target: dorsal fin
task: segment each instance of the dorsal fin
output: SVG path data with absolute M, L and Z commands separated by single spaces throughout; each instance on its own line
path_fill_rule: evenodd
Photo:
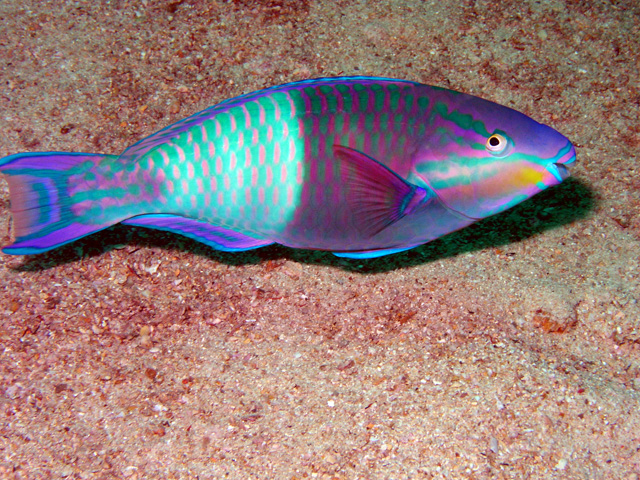
M 341 83 L 349 84 L 356 83 L 375 83 L 386 82 L 398 84 L 418 85 L 414 82 L 387 78 L 355 76 L 349 77 L 319 78 L 288 83 L 267 88 L 228 99 L 168 126 L 128 147 L 121 156 L 137 157 L 172 138 L 213 117 L 243 103 L 278 92 L 285 92 L 307 86 L 318 86 L 327 85 L 334 86 Z

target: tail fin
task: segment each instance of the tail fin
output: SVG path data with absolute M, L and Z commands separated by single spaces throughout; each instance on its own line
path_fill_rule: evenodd
M 91 166 L 106 159 L 114 159 L 118 156 L 80 153 L 47 152 L 45 153 L 25 153 L 13 155 L 0 159 L 0 172 L 5 175 L 9 185 L 12 215 L 14 220 L 15 242 L 2 249 L 4 253 L 20 255 L 42 253 L 108 227 L 117 221 L 105 224 L 80 222 L 72 207 L 74 203 L 67 193 L 70 176 L 81 174 Z

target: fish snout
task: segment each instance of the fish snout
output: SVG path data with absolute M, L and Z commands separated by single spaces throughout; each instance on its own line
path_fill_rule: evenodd
M 570 170 L 566 164 L 556 163 L 552 163 L 545 168 L 553 175 L 553 177 L 560 183 L 571 176 Z
M 566 148 L 562 149 L 552 163 L 549 164 L 546 168 L 559 183 L 565 180 L 571 176 L 570 170 L 575 164 L 576 155 L 575 153 L 575 149 L 571 143 L 569 143 Z

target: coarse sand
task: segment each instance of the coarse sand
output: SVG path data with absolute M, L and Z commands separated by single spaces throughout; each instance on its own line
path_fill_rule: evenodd
M 98 1 L 4 0 L 0 4 L 0 156 L 25 151 L 79 151 L 113 153 L 179 119 L 235 95 L 288 81 L 334 75 L 374 75 L 408 79 L 467 92 L 515 108 L 562 132 L 575 143 L 578 157 L 571 179 L 509 211 L 409 252 L 374 260 L 343 260 L 326 253 L 270 247 L 243 254 L 224 254 L 176 235 L 119 226 L 45 254 L 29 257 L 0 256 L 0 479 L 434 479 L 639 479 L 640 475 L 640 178 L 638 163 L 640 144 L 640 5 L 637 0 L 441 1 L 184 0 Z M 12 236 L 7 182 L 0 179 L 0 243 L 9 244 Z

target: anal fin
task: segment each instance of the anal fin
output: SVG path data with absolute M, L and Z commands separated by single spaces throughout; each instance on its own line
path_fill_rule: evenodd
M 365 259 L 376 258 L 401 252 L 409 250 L 414 248 L 419 245 L 412 245 L 414 246 L 397 248 L 376 250 L 365 251 L 343 252 L 332 252 L 335 256 L 343 258 L 356 259 Z
M 272 244 L 272 241 L 250 237 L 232 230 L 182 216 L 167 214 L 147 214 L 133 217 L 121 222 L 126 225 L 139 226 L 166 231 L 182 235 L 203 243 L 217 250 L 231 252 L 249 250 Z

